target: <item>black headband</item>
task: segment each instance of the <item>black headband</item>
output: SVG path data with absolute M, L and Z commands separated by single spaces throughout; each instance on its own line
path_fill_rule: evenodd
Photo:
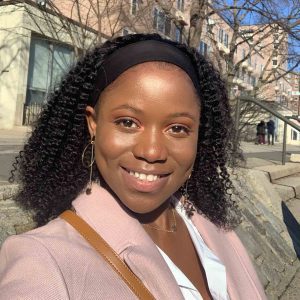
M 199 82 L 196 70 L 193 65 L 191 59 L 184 52 L 172 45 L 164 42 L 153 40 L 146 40 L 130 44 L 118 49 L 106 58 L 100 67 L 95 83 L 95 89 L 91 96 L 92 105 L 95 105 L 99 98 L 101 92 L 119 76 L 129 68 L 145 62 L 157 61 L 161 61 L 173 64 L 179 67 L 185 71 L 191 79 L 197 91 L 199 91 Z

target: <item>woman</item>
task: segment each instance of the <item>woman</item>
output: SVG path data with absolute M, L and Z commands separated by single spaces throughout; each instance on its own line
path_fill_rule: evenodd
M 230 139 L 232 129 L 228 101 L 223 82 L 212 66 L 194 50 L 180 44 L 162 39 L 157 35 L 131 35 L 110 41 L 88 53 L 69 73 L 49 101 L 17 162 L 22 185 L 16 201 L 35 212 L 35 218 L 39 225 L 48 224 L 25 234 L 7 239 L 1 251 L 0 264 L 0 299 L 124 299 L 137 299 L 124 282 L 75 229 L 57 215 L 72 207 L 115 251 L 156 299 L 265 299 L 263 290 L 245 251 L 232 229 L 237 222 L 236 205 L 231 196 L 232 185 L 226 167 L 230 159 L 235 156 Z

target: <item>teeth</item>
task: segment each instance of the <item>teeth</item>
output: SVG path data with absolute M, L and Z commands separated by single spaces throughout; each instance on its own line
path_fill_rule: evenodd
M 129 174 L 140 180 L 144 181 L 148 181 L 151 182 L 156 180 L 160 177 L 159 176 L 151 174 L 147 175 L 145 174 L 132 171 L 129 171 Z
M 147 175 L 147 181 L 153 181 L 154 175 Z

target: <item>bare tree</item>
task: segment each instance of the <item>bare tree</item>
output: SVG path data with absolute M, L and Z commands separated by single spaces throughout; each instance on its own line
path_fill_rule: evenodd
M 238 83 L 244 84 L 240 79 L 246 76 L 249 81 L 246 89 L 242 88 L 242 94 L 246 92 L 256 98 L 268 101 L 274 101 L 276 97 L 274 86 L 280 82 L 287 81 L 287 74 L 298 69 L 300 62 L 300 55 L 299 51 L 300 41 L 300 22 L 299 18 L 300 10 L 300 2 L 292 0 L 251 0 L 217 0 L 213 1 L 193 0 L 191 7 L 191 22 L 189 38 L 190 45 L 198 47 L 200 40 L 210 43 L 211 50 L 209 56 L 223 76 L 229 92 L 232 106 L 234 111 L 240 92 L 237 92 Z M 245 103 L 240 111 L 243 124 L 240 129 L 244 130 L 246 124 L 254 124 L 261 113 L 261 110 Z M 220 37 L 215 27 L 224 28 L 228 27 L 229 37 L 227 50 L 220 43 Z M 262 61 L 261 68 L 254 78 L 253 73 L 253 68 L 257 68 L 257 62 L 252 60 L 256 57 Z M 239 54 L 242 49 L 243 55 Z

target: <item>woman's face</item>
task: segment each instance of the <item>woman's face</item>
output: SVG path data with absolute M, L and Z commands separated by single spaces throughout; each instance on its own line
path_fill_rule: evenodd
M 199 101 L 195 92 L 193 84 L 187 74 L 176 66 L 163 66 L 151 62 L 138 65 L 126 71 L 102 92 L 99 102 L 94 111 L 93 107 L 87 107 L 87 117 L 90 134 L 95 136 L 95 157 L 97 166 L 103 178 L 124 205 L 135 213 L 148 213 L 159 207 L 175 192 L 180 188 L 190 175 L 196 155 L 200 112 Z

